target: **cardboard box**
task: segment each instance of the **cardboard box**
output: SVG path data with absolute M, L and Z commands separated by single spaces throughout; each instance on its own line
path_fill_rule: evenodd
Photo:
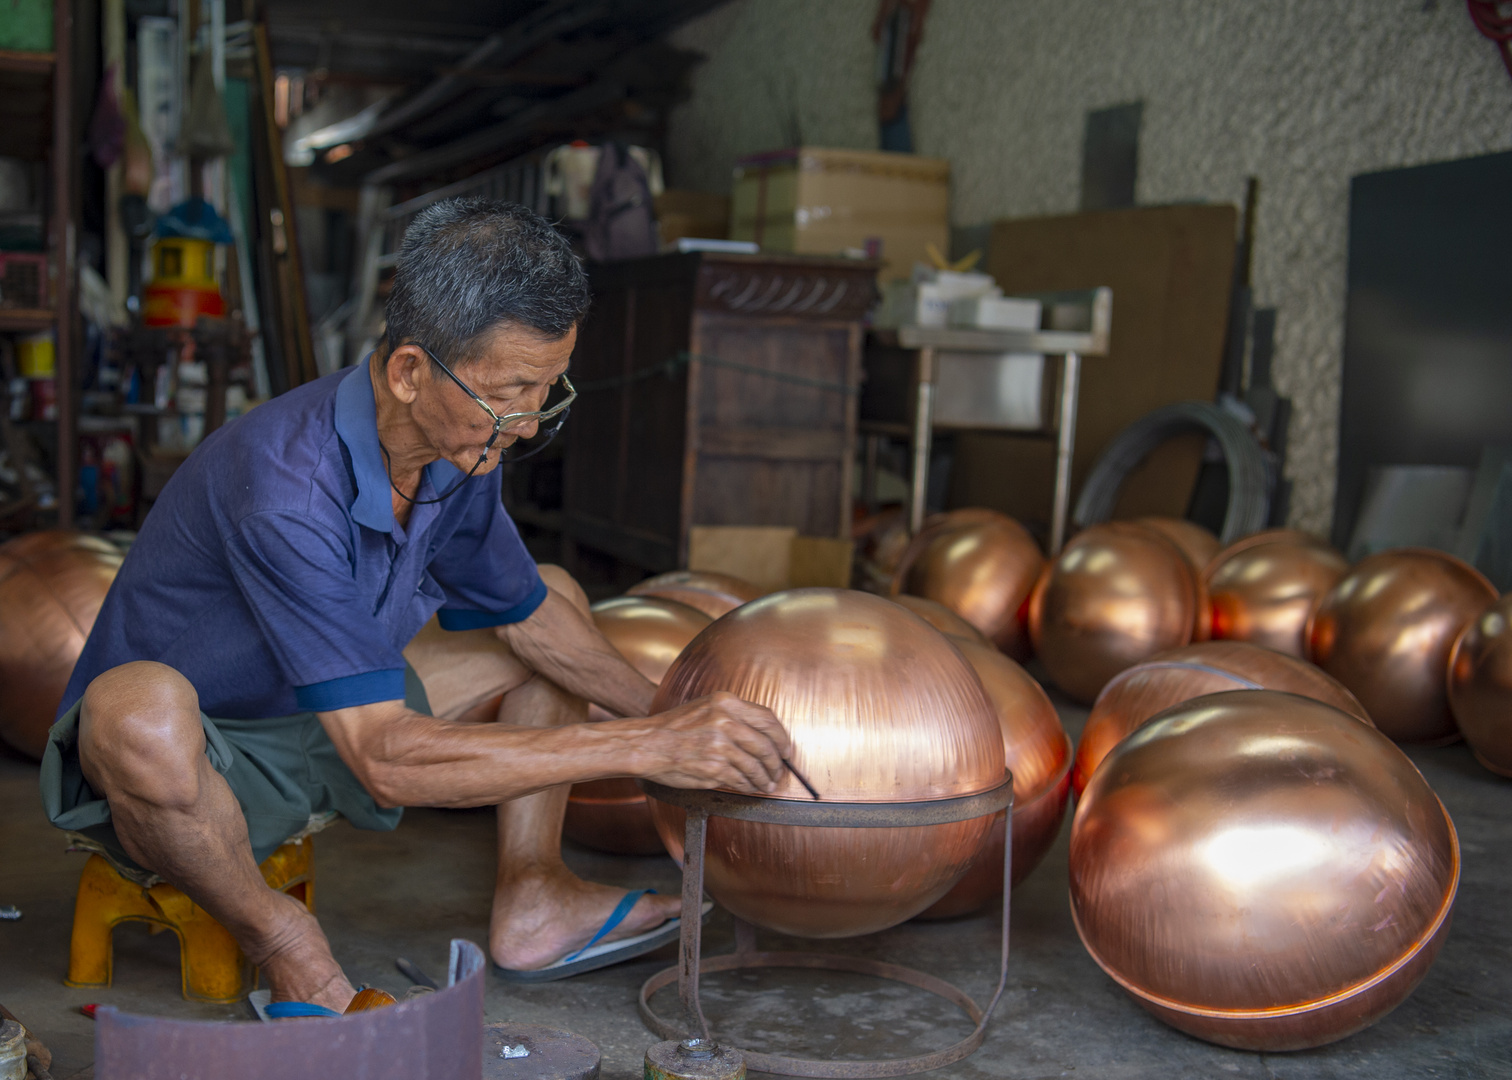
M 655 196 L 654 205 L 663 249 L 671 247 L 681 238 L 724 239 L 728 236 L 731 199 L 726 196 L 697 191 L 672 189 Z
M 730 238 L 756 241 L 764 250 L 812 254 L 841 254 L 855 250 L 877 255 L 882 261 L 881 282 L 909 278 L 915 262 L 927 261 L 926 248 L 932 242 L 942 254 L 949 247 L 949 163 L 909 154 L 812 148 L 799 148 L 751 156 L 737 162 L 732 200 Z M 869 244 L 880 244 L 880 252 L 869 252 Z
M 844 588 L 851 584 L 854 541 L 818 537 L 800 536 L 795 528 L 775 526 L 692 526 L 689 535 L 689 569 L 730 574 L 747 581 L 768 592 L 797 587 L 824 586 Z

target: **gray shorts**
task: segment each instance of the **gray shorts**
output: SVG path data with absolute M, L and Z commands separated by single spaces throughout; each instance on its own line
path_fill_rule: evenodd
M 214 719 L 201 713 L 210 764 L 226 779 L 244 814 L 255 860 L 260 863 L 289 838 L 305 829 L 313 819 L 334 812 L 363 829 L 392 830 L 402 817 L 402 808 L 381 808 L 343 762 L 313 711 L 265 719 Z M 148 873 L 128 856 L 114 832 L 109 804 L 92 790 L 82 773 L 77 749 L 79 702 L 52 726 L 39 777 L 44 808 L 53 825 L 79 834 L 100 847 L 123 868 Z M 424 689 L 414 670 L 406 668 L 406 704 L 417 712 L 430 713 Z

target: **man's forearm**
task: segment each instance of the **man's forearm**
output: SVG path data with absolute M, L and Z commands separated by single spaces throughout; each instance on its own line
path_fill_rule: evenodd
M 634 740 L 633 723 L 625 721 L 594 725 L 575 724 L 557 728 L 516 728 L 493 724 L 464 724 L 416 713 L 395 701 L 376 735 L 373 723 L 358 723 L 353 709 L 321 714 L 322 722 L 344 760 L 375 799 L 385 806 L 462 807 L 495 804 L 560 784 L 634 774 L 640 759 Z

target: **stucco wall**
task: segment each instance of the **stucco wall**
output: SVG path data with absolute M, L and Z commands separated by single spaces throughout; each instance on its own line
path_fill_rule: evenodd
M 915 148 L 952 161 L 954 223 L 1072 211 L 1078 203 L 1085 110 L 1141 99 L 1145 102 L 1138 179 L 1138 201 L 1241 200 L 1245 176 L 1257 175 L 1262 183 L 1254 268 L 1257 304 L 1278 307 L 1276 381 L 1295 401 L 1288 471 L 1294 480 L 1292 524 L 1327 533 L 1332 511 L 1342 339 L 1349 178 L 1357 173 L 1512 148 L 1512 85 L 1491 43 L 1479 36 L 1457 0 L 934 0 L 910 96 Z M 673 115 L 668 152 L 670 182 L 711 191 L 727 191 L 732 161 L 741 154 L 797 143 L 874 149 L 873 46 L 868 35 L 876 0 L 735 0 L 679 32 L 679 42 L 710 57 L 695 75 L 693 98 Z

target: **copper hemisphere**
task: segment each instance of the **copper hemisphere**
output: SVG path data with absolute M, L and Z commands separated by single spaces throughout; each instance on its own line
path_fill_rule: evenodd
M 1024 607 L 1045 560 L 1038 544 L 1024 527 L 1011 518 L 982 508 L 950 512 L 931 520 L 902 557 L 892 591 L 916 595 L 939 602 L 977 628 L 989 640 L 1011 656 L 1022 661 L 1030 656 Z
M 911 612 L 884 598 L 849 590 L 809 588 L 776 593 L 738 609 L 709 626 L 688 646 L 662 681 L 654 707 L 659 711 L 721 690 L 770 708 L 790 733 L 794 764 L 828 801 L 885 802 L 937 800 L 988 791 L 1004 782 L 1004 750 L 999 722 L 980 680 L 956 646 Z M 755 924 L 800 937 L 844 937 L 876 932 L 911 918 L 941 898 L 969 868 L 993 823 L 989 816 L 950 824 L 890 829 L 857 829 L 781 826 L 711 817 L 708 827 L 706 878 L 708 892 L 735 915 Z M 681 858 L 684 818 L 680 809 L 652 801 L 653 817 L 669 852 Z M 808 800 L 804 789 L 789 775 L 773 797 Z
M 1014 887 L 1036 868 L 1058 836 L 1068 802 L 1071 746 L 1054 707 L 1039 684 L 1018 664 L 989 645 L 957 640 L 956 644 L 980 677 L 999 719 L 1008 769 L 1013 774 L 1014 800 L 1012 815 L 1013 883 Z M 941 899 L 919 917 L 927 919 L 955 917 L 975 912 L 1002 893 L 1006 812 L 995 816 L 993 828 L 967 874 Z
M 1099 694 L 1081 734 L 1071 775 L 1071 786 L 1078 799 L 1094 772 L 1113 747 L 1158 714 L 1185 701 L 1211 693 L 1247 689 L 1277 690 L 1312 698 L 1371 724 L 1370 718 L 1358 700 L 1339 682 L 1306 661 L 1248 643 L 1223 641 L 1194 644 L 1163 653 L 1118 675 Z
M 1299 657 L 1307 657 L 1305 630 L 1324 597 L 1348 571 L 1348 562 L 1339 551 L 1308 534 L 1291 530 L 1271 530 L 1240 540 L 1215 556 L 1204 572 L 1212 613 L 1212 637 L 1218 639 L 1245 641 Z
M 1405 999 L 1426 973 L 1446 936 L 1461 869 L 1456 830 L 1437 797 L 1406 756 L 1382 734 L 1322 702 L 1274 691 L 1233 691 L 1194 699 L 1161 714 L 1114 749 L 1092 778 L 1073 818 L 1070 855 L 1071 908 L 1079 935 L 1094 960 L 1143 1007 L 1185 1033 L 1227 1046 L 1262 1051 L 1300 1050 L 1338 1040 L 1372 1024 Z
M 893 601 L 908 609 L 946 636 L 987 645 L 992 643 L 975 627 L 943 605 L 935 601 L 907 594 L 892 597 Z
M 709 571 L 678 570 L 665 573 L 644 580 L 627 590 L 627 596 L 652 596 L 675 601 L 693 607 L 714 619 L 764 594 L 760 588 L 735 576 Z
M 1173 542 L 1152 529 L 1125 521 L 1092 526 L 1074 537 L 1037 582 L 1028 603 L 1028 625 L 1035 652 L 1058 687 L 1074 699 L 1089 704 L 1114 675 L 1161 652 L 1190 643 L 1207 605 L 1197 572 Z
M 592 610 L 595 624 L 608 640 L 642 675 L 657 683 L 681 651 L 712 619 L 702 612 L 679 602 L 653 597 L 622 597 L 595 604 Z M 566 837 L 587 847 L 618 854 L 660 854 L 665 850 L 654 826 L 645 796 L 630 778 L 611 778 L 576 784 L 571 788 L 562 831 Z M 608 719 L 610 714 L 591 704 L 589 721 Z
M 123 558 L 118 549 L 102 540 L 84 534 L 56 530 L 19 537 L 0 546 L 0 683 L 5 689 L 5 707 L 0 712 L 0 739 L 24 754 L 40 760 L 46 746 L 48 734 L 71 675 Z
M 1460 731 L 1476 757 L 1485 767 L 1501 775 L 1512 777 L 1512 593 L 1498 601 L 1469 624 L 1455 644 L 1449 668 L 1448 697 Z
M 1200 573 L 1219 552 L 1222 545 L 1216 535 L 1202 525 L 1181 518 L 1157 516 L 1149 516 L 1134 519 L 1134 523 L 1146 526 L 1160 532 L 1177 545 L 1187 557 L 1192 566 Z
M 1459 633 L 1498 598 L 1494 588 L 1478 571 L 1451 555 L 1428 549 L 1399 549 L 1371 555 L 1354 566 L 1325 597 L 1307 628 L 1311 660 L 1355 693 L 1383 734 L 1399 742 L 1449 743 L 1459 737 L 1447 695 L 1448 660 Z

